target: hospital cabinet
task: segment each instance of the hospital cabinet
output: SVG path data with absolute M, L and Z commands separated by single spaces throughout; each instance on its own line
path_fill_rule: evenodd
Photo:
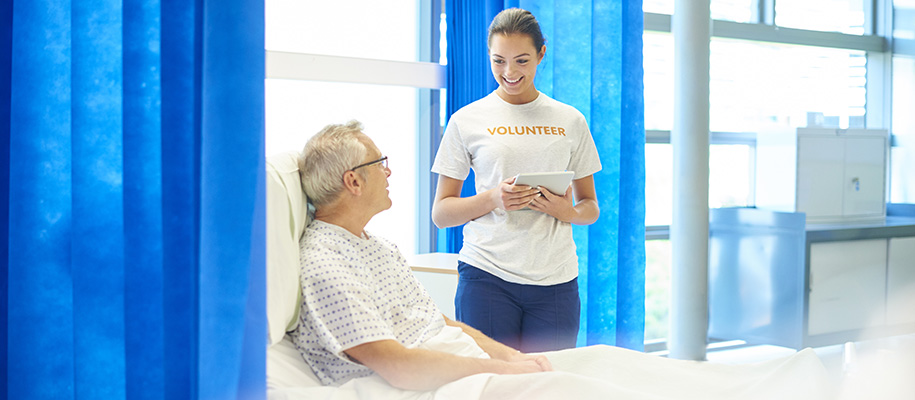
M 799 128 L 790 132 L 762 132 L 757 136 L 756 157 L 756 207 L 788 212 L 804 212 L 808 222 L 815 223 L 870 221 L 879 221 L 885 217 L 886 176 L 889 138 L 886 130 L 866 129 Z
M 891 211 L 883 221 L 866 223 L 808 224 L 803 213 L 783 212 L 753 208 L 713 209 L 710 215 L 710 245 L 709 286 L 710 338 L 728 340 L 735 339 L 757 344 L 771 344 L 799 349 L 915 332 L 915 205 L 891 205 Z

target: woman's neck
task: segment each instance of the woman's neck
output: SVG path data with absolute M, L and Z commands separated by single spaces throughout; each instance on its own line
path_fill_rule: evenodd
M 504 101 L 510 104 L 516 105 L 520 105 L 529 103 L 535 101 L 539 96 L 539 90 L 533 89 L 517 95 L 511 95 L 507 93 L 500 87 L 496 90 L 496 94 Z

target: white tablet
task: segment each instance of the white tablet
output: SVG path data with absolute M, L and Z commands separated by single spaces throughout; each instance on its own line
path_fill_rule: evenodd
M 514 185 L 527 185 L 533 187 L 542 187 L 547 189 L 554 194 L 560 195 L 564 195 L 571 182 L 574 175 L 574 171 L 564 171 L 561 172 L 527 173 L 518 174 L 515 178 Z

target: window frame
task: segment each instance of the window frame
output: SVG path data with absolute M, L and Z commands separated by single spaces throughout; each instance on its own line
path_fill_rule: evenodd
M 884 127 L 890 134 L 891 150 L 899 144 L 893 132 L 892 119 L 892 60 L 894 54 L 915 55 L 915 40 L 893 40 L 893 0 L 871 0 L 865 2 L 865 35 L 857 35 L 779 27 L 775 25 L 775 0 L 757 0 L 754 12 L 755 23 L 743 23 L 714 19 L 711 24 L 711 37 L 864 51 L 866 55 L 866 100 L 865 111 L 866 125 L 870 127 Z M 712 131 L 710 135 L 710 145 L 739 144 L 750 146 L 751 158 L 756 156 L 756 133 L 716 132 Z M 645 12 L 644 17 L 644 31 L 671 33 L 671 15 Z M 645 240 L 670 240 L 670 225 L 646 226 Z M 646 130 L 646 144 L 670 144 L 671 132 L 666 130 Z M 645 342 L 645 352 L 661 354 L 666 353 L 666 339 L 653 339 Z M 710 343 L 709 348 L 724 346 L 742 346 L 742 342 Z M 755 187 L 755 168 L 751 168 L 750 184 L 751 192 Z M 887 173 L 891 173 L 892 167 L 890 163 Z M 891 199 L 888 186 L 887 199 Z M 751 199 L 755 199 L 755 193 L 751 193 Z
M 835 32 L 828 32 L 779 27 L 774 25 L 776 0 L 757 0 L 756 23 L 744 23 L 722 20 L 712 20 L 710 37 L 735 39 L 764 42 L 865 51 L 867 59 L 866 105 L 865 109 L 867 126 L 883 126 L 891 132 L 891 145 L 895 146 L 897 142 L 892 134 L 891 117 L 891 58 L 897 45 L 888 38 L 892 31 L 892 0 L 873 0 L 865 4 L 865 30 L 869 34 L 857 35 Z M 755 154 L 756 138 L 754 133 L 720 132 L 710 132 L 710 145 L 723 144 L 742 144 L 750 146 L 751 154 Z M 644 31 L 671 33 L 672 15 L 644 12 Z M 646 240 L 669 240 L 669 225 L 664 225 L 646 226 Z M 670 144 L 670 130 L 646 130 L 646 143 Z M 755 177 L 751 176 L 751 188 L 755 187 Z

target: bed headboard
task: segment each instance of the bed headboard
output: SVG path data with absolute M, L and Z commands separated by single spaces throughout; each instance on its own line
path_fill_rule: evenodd
M 295 328 L 297 322 L 299 286 L 299 240 L 309 221 L 309 212 L 306 198 L 301 186 L 297 160 L 299 152 L 286 152 L 267 157 L 266 164 L 267 198 L 266 208 L 267 266 L 267 316 L 270 346 L 280 342 L 287 331 Z

